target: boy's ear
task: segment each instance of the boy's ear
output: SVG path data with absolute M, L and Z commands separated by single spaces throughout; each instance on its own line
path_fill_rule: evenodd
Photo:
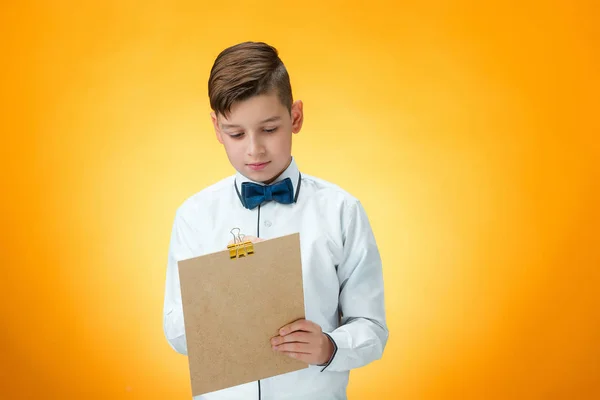
M 222 134 L 219 127 L 218 123 L 218 119 L 214 111 L 210 113 L 212 124 L 213 122 L 213 128 L 214 126 L 216 136 L 219 143 L 223 144 Z
M 297 134 L 301 130 L 303 123 L 303 104 L 301 100 L 296 100 L 292 105 L 291 111 L 292 123 L 292 132 Z

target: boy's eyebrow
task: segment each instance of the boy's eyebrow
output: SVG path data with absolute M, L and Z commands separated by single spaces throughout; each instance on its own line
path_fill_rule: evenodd
M 269 122 L 274 122 L 279 120 L 282 118 L 279 116 L 273 116 L 259 122 L 261 124 Z M 242 126 L 235 124 L 223 124 L 222 122 L 221 127 L 221 128 L 226 129 L 235 128 L 239 128 Z
M 231 124 L 225 124 L 221 123 L 221 128 L 224 129 L 234 128 L 238 128 L 240 127 L 239 125 Z
M 269 118 L 268 118 L 262 121 L 261 122 L 261 123 L 272 122 L 280 120 L 282 118 L 279 116 L 274 116 Z

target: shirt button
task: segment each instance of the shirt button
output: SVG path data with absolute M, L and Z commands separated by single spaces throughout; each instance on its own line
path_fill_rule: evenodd
M 264 222 L 264 224 L 266 227 L 270 227 L 272 225 L 271 221 L 267 220 Z

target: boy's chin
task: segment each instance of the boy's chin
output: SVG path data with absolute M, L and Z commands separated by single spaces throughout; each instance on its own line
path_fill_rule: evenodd
M 250 171 L 246 170 L 243 174 L 247 178 L 255 182 L 264 183 L 269 183 L 275 179 L 277 175 L 272 173 L 273 172 L 261 171 Z

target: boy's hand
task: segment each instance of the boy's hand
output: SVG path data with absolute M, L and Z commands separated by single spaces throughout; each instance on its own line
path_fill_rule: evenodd
M 312 322 L 305 319 L 301 319 L 285 326 L 280 329 L 280 335 L 270 339 L 274 350 L 279 351 L 293 358 L 296 358 L 309 364 L 318 365 L 326 364 L 330 359 L 334 350 L 333 345 L 330 340 L 322 331 L 320 326 Z

